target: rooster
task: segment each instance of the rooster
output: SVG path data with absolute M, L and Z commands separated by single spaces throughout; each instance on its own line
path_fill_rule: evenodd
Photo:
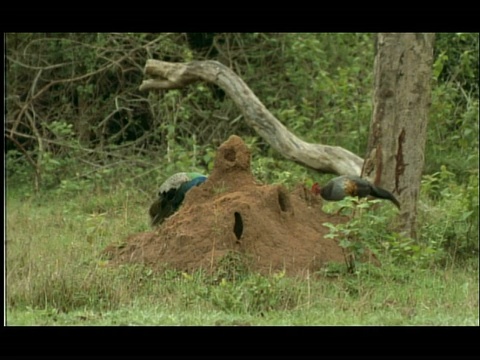
M 370 196 L 378 198 L 390 200 L 392 202 L 400 209 L 400 204 L 393 194 L 386 190 L 372 184 L 365 179 L 357 176 L 343 175 L 330 180 L 324 187 L 320 187 L 318 183 L 314 183 L 312 187 L 312 192 L 317 195 L 320 194 L 323 199 L 330 201 L 336 201 L 344 199 L 347 196 L 356 196 L 360 198 Z

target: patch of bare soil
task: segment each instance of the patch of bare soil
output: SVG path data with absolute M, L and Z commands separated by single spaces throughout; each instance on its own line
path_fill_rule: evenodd
M 111 245 L 105 249 L 114 265 L 129 262 L 141 262 L 157 268 L 168 267 L 184 271 L 190 271 L 200 268 L 214 271 L 220 259 L 230 252 L 244 255 L 250 269 L 265 274 L 279 270 L 284 270 L 290 275 L 316 271 L 329 262 L 345 262 L 342 249 L 335 240 L 323 237 L 330 231 L 321 224 L 327 221 L 334 224 L 346 221 L 346 217 L 329 215 L 321 211 L 321 201 L 319 197 L 314 197 L 302 185 L 289 193 L 283 186 L 259 184 L 253 177 L 250 167 L 251 153 L 239 136 L 232 136 L 218 148 L 213 171 L 206 182 L 188 192 L 181 208 L 154 231 L 130 236 L 122 248 Z

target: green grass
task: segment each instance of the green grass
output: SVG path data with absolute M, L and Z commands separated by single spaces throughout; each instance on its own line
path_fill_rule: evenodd
M 113 242 L 120 242 L 130 234 L 148 229 L 147 209 L 149 202 L 145 195 L 117 186 L 108 191 L 92 190 L 71 194 L 60 192 L 34 197 L 23 197 L 13 192 L 7 193 L 7 238 L 6 279 L 7 325 L 478 325 L 478 259 L 446 266 L 432 265 L 424 268 L 407 265 L 388 263 L 381 268 L 364 265 L 354 274 L 348 274 L 341 266 L 332 267 L 328 273 L 311 274 L 310 278 L 289 278 L 280 273 L 264 276 L 256 274 L 243 274 L 234 281 L 223 272 L 224 280 L 200 273 L 184 274 L 171 270 L 158 274 L 141 265 L 109 266 L 99 256 L 105 246 Z

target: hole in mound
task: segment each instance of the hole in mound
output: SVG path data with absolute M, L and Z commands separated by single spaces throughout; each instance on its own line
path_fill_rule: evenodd
M 289 210 L 290 206 L 291 207 L 289 198 L 287 194 L 281 189 L 279 189 L 278 192 L 278 200 L 281 210 L 281 211 L 285 212 Z
M 233 230 L 238 241 L 241 237 L 243 232 L 243 221 L 241 216 L 240 213 L 236 212 L 234 213 L 235 221 L 234 228 Z
M 235 162 L 236 158 L 236 154 L 235 150 L 231 149 L 226 149 L 224 156 L 224 159 L 230 162 Z

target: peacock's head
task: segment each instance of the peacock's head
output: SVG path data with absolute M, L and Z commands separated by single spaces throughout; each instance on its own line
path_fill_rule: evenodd
M 311 190 L 313 194 L 318 195 L 319 195 L 321 191 L 321 187 L 320 186 L 317 182 L 312 185 L 312 189 Z

